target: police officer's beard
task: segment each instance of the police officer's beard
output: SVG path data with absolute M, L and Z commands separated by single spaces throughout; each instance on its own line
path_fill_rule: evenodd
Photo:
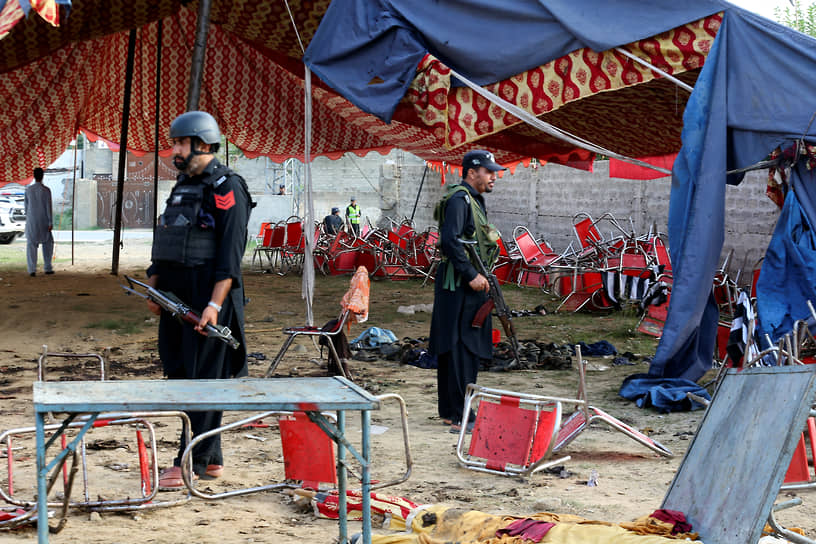
M 179 156 L 175 156 L 173 159 L 173 163 L 176 168 L 181 172 L 185 172 L 189 166 L 194 155 L 195 154 L 191 153 L 186 156 L 188 157 L 183 158 Z

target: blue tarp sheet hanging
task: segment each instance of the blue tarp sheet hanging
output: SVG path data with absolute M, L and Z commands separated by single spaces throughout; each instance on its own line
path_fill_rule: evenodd
M 791 331 L 796 320 L 809 318 L 810 314 L 805 301 L 810 300 L 816 306 L 816 234 L 813 230 L 812 211 L 815 203 L 812 192 L 816 192 L 816 174 L 800 164 L 792 172 L 792 183 L 794 190 L 788 193 L 778 222 L 764 259 L 757 287 L 758 310 L 761 339 L 767 333 L 774 342 Z
M 450 0 L 443 2 L 408 0 L 333 0 L 306 51 L 304 61 L 315 74 L 359 108 L 388 122 L 415 75 L 415 68 L 426 53 L 431 53 L 447 65 L 480 85 L 493 83 L 553 60 L 582 47 L 590 47 L 599 51 L 645 38 L 723 10 L 728 4 L 718 0 L 686 0 L 680 9 L 674 1 L 650 2 L 646 10 L 642 0 L 581 0 Z
M 663 335 L 649 373 L 654 376 L 675 377 L 696 381 L 710 368 L 715 345 L 718 314 L 711 292 L 712 279 L 716 270 L 724 236 L 725 183 L 727 171 L 756 163 L 777 146 L 801 138 L 807 129 L 814 107 L 812 85 L 807 74 L 816 75 L 816 40 L 744 11 L 728 10 L 684 113 L 683 146 L 674 167 L 669 220 L 669 236 L 674 272 L 672 300 Z M 741 179 L 734 176 L 728 182 L 737 183 Z M 757 76 L 766 70 L 768 77 Z
M 683 146 L 675 164 L 670 207 L 669 236 L 674 272 L 672 301 L 661 341 L 650 369 L 650 375 L 696 381 L 711 365 L 716 336 L 717 312 L 710 290 L 723 244 L 726 171 L 750 165 L 764 158 L 776 146 L 802 137 L 814 109 L 813 86 L 816 79 L 816 40 L 719 0 L 688 0 L 681 4 L 668 0 L 645 3 L 639 0 L 453 0 L 445 2 L 417 2 L 413 0 L 333 0 L 303 60 L 326 83 L 363 110 L 389 121 L 415 74 L 417 64 L 427 52 L 479 84 L 490 84 L 552 60 L 585 45 L 599 51 L 647 37 L 725 9 L 724 20 L 684 113 Z M 727 181 L 738 184 L 739 176 Z

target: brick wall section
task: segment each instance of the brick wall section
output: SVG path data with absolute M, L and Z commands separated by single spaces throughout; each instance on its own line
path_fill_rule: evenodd
M 514 174 L 507 173 L 497 182 L 495 191 L 486 197 L 490 218 L 506 238 L 511 237 L 515 226 L 526 225 L 534 235 L 548 240 L 555 250 L 561 251 L 576 239 L 572 229 L 573 216 L 579 212 L 589 213 L 595 220 L 607 212 L 612 214 L 625 229 L 630 229 L 630 216 L 636 232 L 645 233 L 653 222 L 660 232 L 666 233 L 671 182 L 669 177 L 645 181 L 610 179 L 608 173 L 608 161 L 598 161 L 592 173 L 552 164 L 537 168 L 518 168 Z M 726 196 L 725 242 L 721 258 L 733 247 L 734 253 L 728 270 L 732 277 L 742 268 L 741 283 L 745 284 L 755 264 L 764 253 L 775 225 L 778 209 L 765 195 L 766 171 L 748 173 L 742 185 L 727 187 Z M 398 216 L 410 216 L 423 170 L 422 163 L 406 159 L 401 169 Z M 428 172 L 415 217 L 416 226 L 423 229 L 432 223 L 433 206 L 444 193 L 445 188 L 440 186 L 440 174 Z M 612 228 L 603 222 L 600 229 L 607 238 Z M 458 177 L 447 175 L 447 183 L 458 182 Z

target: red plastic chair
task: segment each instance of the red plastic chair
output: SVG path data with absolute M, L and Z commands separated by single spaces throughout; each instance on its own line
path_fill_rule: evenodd
M 499 249 L 499 255 L 496 263 L 492 271 L 501 285 L 508 283 L 518 283 L 518 276 L 522 261 L 520 255 L 510 253 L 506 245 L 500 236 L 497 242 Z
M 816 454 L 816 419 L 809 417 L 807 421 L 806 427 L 794 452 L 791 463 L 786 474 L 781 490 L 787 490 L 808 489 L 816 487 L 816 465 L 814 461 Z M 808 447 L 809 445 L 810 455 L 808 456 Z
M 557 263 L 563 257 L 552 250 L 546 242 L 537 242 L 527 228 L 523 226 L 517 226 L 514 230 L 513 237 L 521 257 L 523 264 L 520 268 L 518 276 L 519 285 L 533 285 L 544 289 L 548 288 L 550 267 Z M 541 243 L 546 250 L 542 249 Z
M 301 219 L 295 215 L 286 220 L 285 226 L 286 232 L 286 238 L 280 253 L 281 261 L 280 274 L 285 274 L 294 269 L 302 269 L 305 245 L 305 239 L 303 231 L 303 223 Z
M 262 223 L 262 227 L 258 237 L 258 245 L 254 248 L 251 264 L 253 267 L 257 256 L 261 268 L 264 268 L 263 261 L 263 255 L 269 255 L 268 252 L 271 247 L 271 243 L 273 231 L 273 227 L 270 223 Z
M 600 271 L 593 269 L 587 269 L 581 270 L 576 268 L 571 275 L 560 276 L 556 281 L 557 291 L 563 298 L 556 311 L 570 311 L 575 312 L 585 309 L 606 310 L 614 307 L 613 303 L 606 297 L 603 291 L 603 279 Z
M 470 441 L 465 455 L 465 433 L 461 433 L 457 448 L 459 463 L 469 469 L 508 476 L 529 476 L 536 472 L 566 461 L 569 457 L 550 459 L 552 451 L 561 422 L 561 401 L 557 399 L 487 388 L 469 384 L 466 397 L 465 414 L 469 414 L 471 406 L 479 405 Z

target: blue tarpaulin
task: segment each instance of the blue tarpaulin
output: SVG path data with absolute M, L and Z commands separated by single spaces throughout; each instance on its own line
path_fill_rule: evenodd
M 716 337 L 717 310 L 710 292 L 723 244 L 726 182 L 739 183 L 738 175 L 727 180 L 726 171 L 755 164 L 780 144 L 803 137 L 815 107 L 813 87 L 816 79 L 816 40 L 719 0 L 656 1 L 624 0 L 453 0 L 445 2 L 417 2 L 413 0 L 333 0 L 307 50 L 305 60 L 315 74 L 358 107 L 388 122 L 415 74 L 416 65 L 427 53 L 481 85 L 492 83 L 543 64 L 583 46 L 600 51 L 648 37 L 723 10 L 723 21 L 684 113 L 683 145 L 675 164 L 670 202 L 669 237 L 674 273 L 672 300 L 661 341 L 649 372 L 650 376 L 698 380 L 711 366 Z M 811 126 L 808 136 L 816 134 Z
M 781 336 L 791 331 L 795 320 L 810 318 L 810 313 L 804 301 L 809 300 L 816 304 L 816 234 L 813 230 L 812 213 L 808 214 L 814 203 L 811 192 L 816 191 L 816 174 L 800 165 L 792 173 L 794 190 L 788 193 L 778 222 L 764 259 L 757 287 L 757 296 L 761 339 L 767 333 L 774 342 Z

